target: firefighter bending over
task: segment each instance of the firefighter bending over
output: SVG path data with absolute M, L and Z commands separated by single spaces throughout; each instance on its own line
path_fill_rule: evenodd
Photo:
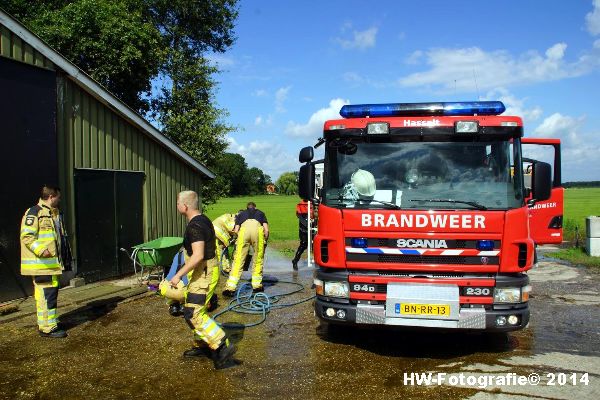
M 63 265 L 61 259 L 61 227 L 57 208 L 60 201 L 60 189 L 54 186 L 44 185 L 41 192 L 41 197 L 37 205 L 28 209 L 22 219 L 20 232 L 21 254 L 21 274 L 32 276 L 37 313 L 37 321 L 40 337 L 63 338 L 67 336 L 66 332 L 58 328 L 57 319 L 57 302 L 59 283 L 59 277 L 62 273 Z
M 177 201 L 177 211 L 186 216 L 188 223 L 184 234 L 185 264 L 174 276 L 169 282 L 172 287 L 177 288 L 182 277 L 190 272 L 191 274 L 185 295 L 184 318 L 194 333 L 194 347 L 184 352 L 185 357 L 201 357 L 208 356 L 212 357 L 216 370 L 236 365 L 233 356 L 236 350 L 227 337 L 225 333 L 207 313 L 207 308 L 210 298 L 213 294 L 217 283 L 214 279 L 214 271 L 218 268 L 215 253 L 215 233 L 211 220 L 198 210 L 198 194 L 190 190 L 179 193 Z
M 231 269 L 229 258 L 225 252 L 229 245 L 234 234 L 235 220 L 235 214 L 226 213 L 218 217 L 213 221 L 216 237 L 216 248 L 218 264 L 222 266 L 222 270 L 227 273 L 230 273 Z
M 223 295 L 231 298 L 234 294 L 241 276 L 244 262 L 248 253 L 249 247 L 252 246 L 254 253 L 254 257 L 251 282 L 254 293 L 265 291 L 262 284 L 263 274 L 263 270 L 264 254 L 269 234 L 268 222 L 266 216 L 261 210 L 257 209 L 255 202 L 248 202 L 246 210 L 241 211 L 235 218 L 235 223 L 234 232 L 238 234 L 233 261 L 233 266 L 226 284 Z

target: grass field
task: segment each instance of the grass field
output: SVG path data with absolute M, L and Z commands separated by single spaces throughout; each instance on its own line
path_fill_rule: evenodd
M 575 230 L 577 226 L 581 238 L 585 238 L 586 222 L 586 217 L 596 215 L 600 215 L 600 188 L 570 188 L 565 190 L 564 215 L 564 235 L 566 240 L 573 240 L 575 236 Z

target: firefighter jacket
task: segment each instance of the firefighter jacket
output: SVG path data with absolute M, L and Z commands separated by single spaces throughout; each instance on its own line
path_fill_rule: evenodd
M 212 221 L 215 231 L 216 237 L 224 244 L 222 245 L 228 246 L 232 235 L 234 230 L 235 220 L 235 214 L 224 214 Z
M 60 260 L 61 242 L 60 231 L 56 228 L 55 217 L 58 222 L 58 214 L 57 210 L 53 210 L 40 199 L 39 204 L 28 209 L 22 219 L 20 232 L 21 254 L 21 275 L 58 275 L 62 273 L 62 264 Z M 41 257 L 46 249 L 51 255 L 47 257 Z

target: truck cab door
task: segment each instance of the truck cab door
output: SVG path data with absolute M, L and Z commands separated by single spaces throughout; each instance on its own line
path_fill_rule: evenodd
M 563 220 L 564 189 L 561 185 L 561 168 L 560 139 L 554 139 L 522 138 L 522 144 L 524 181 L 525 187 L 531 189 L 532 175 L 531 177 L 532 165 L 533 160 L 542 161 L 548 163 L 552 166 L 552 187 L 551 196 L 548 200 L 536 202 L 529 210 L 529 217 L 530 235 L 537 245 L 546 244 L 561 244 L 563 237 L 563 230 L 562 228 Z

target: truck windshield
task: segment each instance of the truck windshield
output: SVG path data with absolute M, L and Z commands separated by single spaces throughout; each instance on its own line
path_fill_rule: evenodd
M 523 195 L 518 138 L 515 145 L 509 141 L 437 142 L 366 142 L 362 139 L 338 139 L 327 142 L 323 191 L 323 203 L 333 207 L 355 208 L 450 209 L 508 209 L 522 207 Z

